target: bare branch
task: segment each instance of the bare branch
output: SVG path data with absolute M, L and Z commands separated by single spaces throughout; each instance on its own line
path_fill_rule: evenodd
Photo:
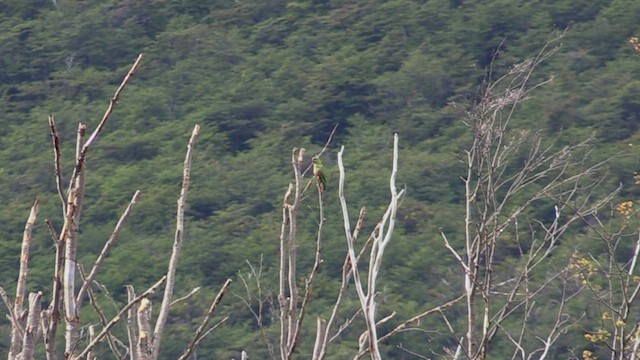
M 397 326 L 392 330 L 390 332 L 379 338 L 378 342 L 383 342 L 392 336 L 406 329 L 410 325 L 434 313 L 438 312 L 438 313 L 464 299 L 465 295 L 462 295 L 450 301 L 436 307 L 430 309 L 414 316 Z
M 190 180 L 192 155 L 196 140 L 199 134 L 200 129 L 199 125 L 195 125 L 188 143 L 187 150 L 184 161 L 182 185 L 177 207 L 176 224 L 176 230 L 172 253 L 167 272 L 167 282 L 161 306 L 154 330 L 153 339 L 153 354 L 154 358 L 158 357 L 161 343 L 161 339 L 168 316 L 173 294 L 175 282 L 175 277 L 182 246 L 184 235 L 184 215 L 186 199 L 189 188 Z
M 9 314 L 8 317 L 12 324 L 16 324 L 20 325 L 16 315 L 13 310 L 13 306 L 11 301 L 8 296 L 4 288 L 0 287 L 0 296 L 2 299 L 7 309 Z M 19 333 L 22 334 L 23 330 L 21 326 L 19 326 L 18 329 Z M 22 335 L 20 335 L 20 338 L 22 338 Z
M 224 325 L 229 318 L 229 316 L 225 316 L 218 322 L 201 335 L 196 341 L 194 345 L 194 348 L 198 346 L 199 346 L 200 342 L 205 338 L 211 333 L 216 330 L 223 325 Z
M 83 283 L 77 295 L 76 300 L 78 307 L 81 307 L 83 302 L 85 293 L 95 278 L 100 267 L 105 258 L 107 257 L 112 247 L 118 239 L 120 233 L 133 208 L 137 202 L 141 192 L 138 189 L 134 194 L 129 204 L 118 221 L 112 233 L 95 262 L 89 274 Z
M 253 295 L 253 291 L 245 278 L 241 273 L 239 277 L 242 282 L 246 292 L 246 298 L 236 294 L 235 296 L 241 300 L 253 315 L 256 321 L 259 332 L 261 337 L 267 346 L 271 359 L 275 360 L 277 358 L 275 354 L 273 342 L 269 338 L 266 333 L 263 321 L 264 311 L 264 303 L 269 301 L 269 297 L 264 297 L 261 283 L 262 278 L 264 254 L 261 254 L 260 259 L 260 264 L 258 270 L 247 260 L 246 261 L 250 269 L 250 275 L 249 277 L 254 279 L 257 291 L 257 295 Z M 257 301 L 258 305 L 258 309 L 254 310 L 252 303 L 254 297 Z
M 172 307 L 176 304 L 189 298 L 200 291 L 201 289 L 201 287 L 197 287 L 195 288 L 194 288 L 187 294 L 177 299 L 176 299 L 171 302 L 170 307 Z
M 337 339 L 340 334 L 350 326 L 362 313 L 362 309 L 358 307 L 358 310 L 350 317 L 346 319 L 345 320 L 339 327 L 335 334 L 329 339 L 329 343 Z M 325 353 L 326 351 L 326 345 L 325 347 Z
M 317 157 L 321 157 L 327 150 L 340 123 L 336 123 L 336 124 L 333 128 L 323 147 L 315 156 Z M 313 164 L 308 165 L 302 173 L 301 172 L 302 177 L 306 176 L 306 174 L 310 171 L 313 166 Z M 310 186 L 311 182 L 311 180 L 307 186 L 306 186 L 302 192 L 303 194 Z
M 108 324 L 107 319 L 105 314 L 103 310 L 99 306 L 97 297 L 91 286 L 87 286 L 86 290 L 89 297 L 90 303 L 104 328 Z M 106 337 L 110 348 L 115 358 L 119 359 L 123 359 L 122 355 L 117 348 L 114 339 L 115 337 L 109 331 Z M 82 278 L 86 284 L 87 276 L 83 269 L 83 267 L 79 264 L 79 270 Z
M 110 118 L 111 115 L 117 104 L 124 89 L 128 84 L 136 72 L 139 65 L 143 58 L 143 54 L 140 54 L 121 83 L 110 101 L 109 105 L 100 122 L 83 147 L 81 153 L 78 158 L 80 163 L 83 163 L 86 154 L 90 147 L 99 135 Z M 79 168 L 74 172 L 79 172 Z
M 60 162 L 61 164 L 61 154 L 60 139 L 55 123 L 53 114 L 50 114 L 48 119 L 51 133 L 54 152 L 54 166 L 56 185 L 59 197 L 60 197 L 63 214 L 63 218 L 66 211 L 66 199 L 63 182 L 63 177 Z
M 122 316 L 133 306 L 135 305 L 143 299 L 154 293 L 166 280 L 167 276 L 165 275 L 158 281 L 143 293 L 136 297 L 121 309 L 118 313 L 102 330 L 96 337 L 93 341 L 90 342 L 87 346 L 81 353 L 76 356 L 80 359 L 83 357 L 97 345 L 117 322 L 121 320 Z
M 74 219 L 79 219 L 79 215 L 75 214 L 81 210 L 77 208 L 81 205 L 84 179 L 82 179 L 86 156 L 91 147 L 104 128 L 116 106 L 122 92 L 133 76 L 143 58 L 142 54 L 140 54 L 121 83 L 110 101 L 109 105 L 97 127 L 86 142 L 84 142 L 84 132 L 86 128 L 83 124 L 79 124 L 79 133 L 76 152 L 76 161 L 73 173 L 69 182 L 69 189 L 67 194 L 64 225 L 59 238 L 66 243 L 65 258 L 65 305 L 67 321 L 74 321 L 77 316 L 75 305 L 75 295 L 68 285 L 75 277 L 75 245 L 67 241 L 73 231 L 78 231 L 75 227 L 77 223 L 73 223 Z M 76 345 L 68 343 L 70 338 L 74 338 L 76 336 L 67 336 L 66 352 Z M 75 342 L 75 339 L 71 339 L 71 343 Z
M 185 360 L 189 358 L 197 345 L 209 332 L 203 334 L 204 330 L 210 321 L 215 312 L 218 305 L 226 293 L 232 281 L 231 279 L 227 279 L 221 289 L 212 303 L 208 311 L 201 324 L 196 331 L 190 343 L 185 351 L 179 360 Z

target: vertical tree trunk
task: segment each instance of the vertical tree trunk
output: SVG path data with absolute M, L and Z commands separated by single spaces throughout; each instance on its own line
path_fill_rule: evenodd
M 78 330 L 79 316 L 77 306 L 75 299 L 75 277 L 77 262 L 77 239 L 84 192 L 84 179 L 86 167 L 84 161 L 81 157 L 82 150 L 84 147 L 84 137 L 86 129 L 85 125 L 81 123 L 78 128 L 78 132 L 76 148 L 76 175 L 72 180 L 68 194 L 67 213 L 65 218 L 65 222 L 60 239 L 64 241 L 65 247 L 65 252 L 63 290 L 66 328 L 65 345 L 65 356 L 70 358 L 77 349 L 77 345 L 79 334 Z
M 22 351 L 18 359 L 21 360 L 34 360 L 34 352 L 36 343 L 38 339 L 40 327 L 40 317 L 42 292 L 29 294 L 29 314 L 27 320 L 26 326 L 24 329 L 24 333 L 22 345 Z
M 152 344 L 152 335 L 150 323 L 151 321 L 151 301 L 146 298 L 142 299 L 138 308 L 138 328 L 139 330 L 137 348 L 137 360 L 154 360 Z

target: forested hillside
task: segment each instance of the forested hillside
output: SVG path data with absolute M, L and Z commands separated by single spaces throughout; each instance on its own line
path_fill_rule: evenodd
M 592 216 L 570 224 L 549 255 L 549 274 L 572 261 L 586 267 L 603 264 L 606 252 L 619 254 L 621 269 L 631 259 L 637 236 L 637 216 L 615 206 L 640 195 L 635 179 L 640 139 L 640 57 L 627 41 L 639 32 L 640 1 L 409 0 L 318 1 L 75 0 L 0 0 L 0 241 L 0 285 L 11 293 L 16 281 L 23 226 L 35 197 L 39 198 L 41 218 L 34 229 L 29 290 L 49 291 L 54 250 L 44 217 L 60 228 L 63 222 L 56 185 L 48 115 L 54 114 L 61 138 L 64 179 L 71 177 L 78 122 L 94 129 L 122 78 L 140 52 L 145 56 L 87 162 L 87 185 L 79 239 L 80 261 L 89 269 L 136 189 L 142 196 L 98 277 L 102 305 L 109 313 L 115 308 L 103 290 L 118 304 L 126 300 L 125 284 L 146 289 L 164 274 L 172 244 L 185 148 L 194 124 L 202 126 L 193 159 L 183 252 L 178 273 L 177 297 L 203 285 L 201 292 L 172 309 L 170 336 L 163 341 L 161 359 L 178 358 L 214 294 L 229 276 L 235 280 L 219 311 L 230 319 L 199 346 L 199 358 L 232 359 L 245 349 L 253 360 L 270 356 L 253 314 L 239 299 L 247 294 L 239 276 L 251 279 L 250 266 L 263 265 L 262 290 L 267 297 L 264 324 L 267 336 L 278 337 L 277 282 L 283 195 L 292 179 L 291 150 L 306 148 L 305 167 L 330 139 L 322 158 L 329 179 L 324 197 L 323 257 L 296 358 L 311 359 L 316 316 L 328 316 L 337 292 L 346 251 L 338 191 L 337 154 L 343 144 L 347 177 L 345 190 L 353 218 L 361 206 L 368 207 L 363 233 L 370 233 L 387 208 L 394 132 L 400 137 L 398 185 L 406 191 L 398 209 L 395 233 L 384 257 L 378 295 L 380 318 L 396 310 L 398 322 L 462 295 L 464 270 L 445 244 L 443 233 L 456 250 L 464 244 L 466 153 L 477 136 L 469 117 L 481 102 L 487 86 L 532 58 L 537 65 L 528 79 L 530 91 L 510 116 L 507 136 L 522 139 L 523 147 L 514 157 L 508 172 L 525 163 L 535 133 L 552 153 L 590 138 L 584 168 L 605 160 L 606 177 L 590 190 L 592 199 L 604 199 L 621 183 L 621 191 Z M 593 300 L 612 278 L 604 275 L 590 284 L 592 270 L 581 280 L 586 286 L 564 309 L 572 324 L 552 347 L 551 359 L 609 355 L 604 344 L 613 334 L 603 314 L 610 310 Z M 380 344 L 384 359 L 414 359 L 413 351 L 431 359 L 447 356 L 444 348 L 456 349 L 457 340 L 448 328 L 463 329 L 462 302 L 443 318 L 437 313 Z M 538 201 L 521 214 L 521 227 L 496 247 L 497 270 L 519 271 L 523 256 L 513 240 L 530 226 L 530 241 L 536 238 L 535 226 L 554 221 L 554 201 Z M 307 270 L 313 262 L 318 212 L 313 188 L 299 211 L 299 266 Z M 331 359 L 353 358 L 360 332 L 345 332 L 326 356 Z M 556 313 L 539 308 L 530 326 L 543 332 L 556 321 Z M 491 359 L 511 359 L 510 340 L 504 336 L 493 342 Z M 8 347 L 9 321 L 0 327 L 0 350 Z M 629 311 L 629 334 L 634 334 L 638 312 Z M 358 299 L 351 293 L 347 309 L 357 310 Z M 603 233 L 627 225 L 615 238 Z M 396 325 L 383 324 L 381 333 Z M 546 297 L 561 296 L 552 290 Z

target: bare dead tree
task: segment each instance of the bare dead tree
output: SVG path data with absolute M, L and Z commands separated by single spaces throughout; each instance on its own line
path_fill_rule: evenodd
M 85 163 L 87 155 L 93 144 L 104 128 L 117 104 L 123 91 L 135 73 L 144 56 L 140 55 L 135 62 L 114 94 L 106 111 L 98 125 L 87 140 L 83 139 L 87 127 L 83 124 L 79 125 L 76 147 L 76 161 L 73 173 L 70 180 L 66 196 L 66 203 L 63 227 L 58 240 L 64 244 L 64 254 L 63 297 L 66 328 L 65 340 L 65 357 L 70 358 L 78 349 L 78 333 L 79 311 L 77 304 L 75 286 L 77 262 L 77 237 L 84 194 Z
M 77 260 L 77 241 L 81 218 L 87 156 L 91 148 L 104 128 L 117 104 L 123 91 L 135 73 L 142 59 L 141 54 L 135 62 L 114 94 L 102 119 L 89 137 L 85 140 L 86 126 L 79 123 L 76 145 L 75 164 L 67 189 L 63 189 L 63 178 L 61 166 L 61 143 L 53 115 L 49 116 L 49 125 L 52 137 L 56 186 L 62 202 L 63 226 L 59 233 L 47 218 L 46 223 L 55 247 L 55 259 L 52 298 L 48 308 L 41 310 L 42 291 L 29 294 L 29 308 L 24 308 L 25 290 L 28 277 L 29 253 L 32 232 L 38 212 L 39 202 L 35 202 L 25 226 L 16 295 L 13 305 L 4 290 L 0 288 L 0 295 L 8 309 L 12 326 L 11 348 L 7 359 L 32 360 L 38 337 L 43 336 L 47 360 L 57 360 L 56 337 L 60 315 L 64 313 L 65 331 L 65 359 L 94 359 L 96 346 L 106 340 L 115 358 L 125 358 L 119 349 L 126 349 L 130 359 L 157 359 L 162 338 L 172 300 L 179 257 L 184 237 L 184 210 L 190 181 L 191 163 L 194 146 L 200 127 L 195 125 L 188 144 L 183 169 L 183 180 L 177 207 L 175 240 L 167 274 L 140 295 L 136 295 L 133 287 L 127 287 L 128 301 L 113 318 L 109 319 L 99 305 L 97 297 L 92 288 L 96 283 L 96 277 L 103 262 L 117 241 L 120 233 L 139 198 L 140 192 L 136 191 L 87 275 Z M 230 284 L 229 279 L 216 297 L 183 357 L 186 360 L 200 342 L 214 330 L 226 322 L 226 318 L 210 328 L 206 328 Z M 87 296 L 102 325 L 89 325 L 87 342 L 85 346 L 79 330 L 81 325 L 80 309 Z M 155 329 L 151 328 L 152 308 L 149 296 L 164 285 L 164 295 Z M 111 334 L 112 329 L 125 315 L 129 344 L 125 345 Z M 192 293 L 176 301 L 185 300 Z M 78 278 L 81 286 L 76 290 Z M 140 303 L 137 311 L 133 308 Z
M 322 226 L 324 219 L 322 212 L 322 191 L 318 185 L 319 201 L 321 212 L 318 229 L 316 257 L 310 274 L 306 281 L 304 298 L 300 306 L 297 272 L 297 222 L 298 212 L 302 199 L 303 190 L 302 183 L 302 172 L 301 167 L 304 159 L 305 149 L 294 149 L 291 158 L 294 175 L 294 183 L 290 184 L 284 198 L 283 207 L 283 216 L 280 239 L 279 293 L 278 298 L 280 309 L 280 353 L 281 359 L 290 359 L 298 344 L 301 328 L 308 302 L 314 276 L 320 264 L 320 253 L 322 237 Z
M 391 239 L 394 228 L 398 203 L 405 190 L 397 191 L 395 181 L 398 163 L 398 135 L 394 135 L 393 160 L 390 182 L 391 199 L 387 210 L 378 224 L 372 236 L 372 243 L 369 261 L 369 269 L 366 283 L 361 280 L 356 253 L 348 212 L 348 208 L 344 194 L 345 172 L 342 158 L 344 146 L 338 154 L 338 164 L 340 173 L 339 194 L 344 223 L 344 229 L 347 242 L 348 253 L 354 284 L 360 303 L 367 328 L 366 341 L 370 355 L 373 360 L 382 359 L 378 347 L 378 340 L 376 314 L 376 301 L 378 276 L 382 263 L 384 252 Z M 361 351 L 366 342 L 361 342 Z
M 189 358 L 194 351 L 197 346 L 207 335 L 211 331 L 219 326 L 228 319 L 228 316 L 226 317 L 220 322 L 209 330 L 205 330 L 212 317 L 214 314 L 217 307 L 228 290 L 232 280 L 228 278 L 227 280 L 218 293 L 211 305 L 206 315 L 203 319 L 201 324 L 195 332 L 193 338 L 189 344 L 183 355 L 178 360 L 185 360 Z
M 617 190 L 602 199 L 594 199 L 593 191 L 603 182 L 605 161 L 589 165 L 589 156 L 593 148 L 591 138 L 556 150 L 551 145 L 544 146 L 541 132 L 532 133 L 521 130 L 510 130 L 513 115 L 517 106 L 528 98 L 530 91 L 552 80 L 530 84 L 534 68 L 555 52 L 555 48 L 545 47 L 537 56 L 514 66 L 504 75 L 495 80 L 488 81 L 478 103 L 468 113 L 466 123 L 472 129 L 473 139 L 465 155 L 466 174 L 463 178 L 465 193 L 464 243 L 462 247 L 452 244 L 443 231 L 442 238 L 463 271 L 464 295 L 466 306 L 466 327 L 464 337 L 456 352 L 468 359 L 489 359 L 490 345 L 500 331 L 514 346 L 513 359 L 543 359 L 549 356 L 549 350 L 562 332 L 572 323 L 563 309 L 567 301 L 582 289 L 568 286 L 568 265 L 554 273 L 547 273 L 548 256 L 558 247 L 559 240 L 571 225 L 593 215 L 613 198 Z M 527 336 L 529 318 L 536 304 L 535 300 L 552 284 L 564 288 L 555 322 L 540 347 L 528 348 L 524 340 Z M 498 272 L 497 249 L 507 236 L 518 247 L 520 264 L 515 274 Z M 555 215 L 550 224 L 528 217 L 525 212 L 541 200 L 555 201 Z M 515 337 L 502 326 L 507 320 L 520 323 L 520 333 Z M 530 229 L 528 239 L 521 238 L 522 222 Z M 526 155 L 523 164 L 514 163 L 514 158 L 523 151 Z M 453 337 L 457 339 L 461 335 L 451 327 Z M 532 281 L 535 274 L 543 280 Z M 525 143 L 529 149 L 522 149 Z
M 392 168 L 389 182 L 391 198 L 387 209 L 366 241 L 356 251 L 356 242 L 362 229 L 366 212 L 364 207 L 360 209 L 355 226 L 352 226 L 344 193 L 346 174 L 342 158 L 344 147 L 338 153 L 338 165 L 340 172 L 338 192 L 342 210 L 344 231 L 346 236 L 347 252 L 342 269 L 342 276 L 339 290 L 328 321 L 320 317 L 316 318 L 316 333 L 312 356 L 314 360 L 324 359 L 329 352 L 329 344 L 337 339 L 348 327 L 352 331 L 356 319 L 363 319 L 366 327 L 358 343 L 359 349 L 354 354 L 354 358 L 360 358 L 368 354 L 373 359 L 381 359 L 381 355 L 378 347 L 379 343 L 408 328 L 411 324 L 419 321 L 423 318 L 440 312 L 461 300 L 461 296 L 434 308 L 427 310 L 401 322 L 391 331 L 382 336 L 378 336 L 378 328 L 395 317 L 395 311 L 377 319 L 377 290 L 384 252 L 390 243 L 394 229 L 397 207 L 405 191 L 396 189 L 395 181 L 398 165 L 398 135 L 394 139 Z M 323 193 L 318 183 L 319 215 L 314 262 L 306 279 L 303 300 L 299 301 L 296 275 L 299 270 L 295 268 L 297 252 L 297 218 L 301 203 L 305 198 L 300 196 L 311 186 L 309 184 L 300 192 L 302 180 L 300 166 L 303 162 L 304 149 L 294 149 L 292 153 L 292 165 L 294 173 L 294 183 L 290 184 L 284 196 L 280 243 L 279 290 L 278 297 L 280 320 L 279 357 L 270 351 L 272 358 L 288 359 L 292 357 L 298 341 L 304 313 L 308 307 L 311 284 L 322 260 L 322 232 L 324 224 L 323 203 Z M 250 263 L 251 273 L 255 279 L 258 296 L 254 294 L 248 282 L 242 277 L 246 292 L 245 296 L 238 296 L 253 313 L 267 346 L 272 349 L 271 342 L 265 333 L 261 319 L 264 300 L 260 294 L 262 288 L 260 283 L 262 268 L 258 273 Z M 335 323 L 352 280 L 360 303 L 360 309 L 353 314 L 341 325 Z M 361 275 L 360 265 L 362 257 L 368 257 L 369 264 L 365 275 Z M 258 300 L 259 306 L 257 311 L 253 309 L 251 304 L 253 300 Z
M 638 359 L 640 324 L 635 317 L 635 308 L 638 304 L 640 292 L 640 277 L 635 274 L 640 253 L 640 232 L 638 224 L 638 214 L 634 207 L 634 200 L 626 200 L 612 208 L 606 224 L 591 224 L 590 233 L 604 244 L 604 254 L 587 251 L 573 254 L 571 269 L 578 281 L 587 287 L 589 295 L 595 302 L 591 310 L 600 320 L 598 324 L 589 324 L 584 330 L 584 339 L 598 349 L 598 356 L 603 354 L 614 360 Z M 626 251 L 622 252 L 621 247 L 627 245 L 630 239 L 635 239 L 633 254 L 629 257 Z M 594 352 L 592 358 L 596 357 Z

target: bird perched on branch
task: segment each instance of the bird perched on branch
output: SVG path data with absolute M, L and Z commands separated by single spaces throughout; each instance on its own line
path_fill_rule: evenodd
M 326 177 L 324 171 L 325 171 L 322 162 L 318 157 L 314 157 L 313 160 L 313 174 L 319 185 L 319 187 L 321 191 L 325 191 L 326 189 Z

